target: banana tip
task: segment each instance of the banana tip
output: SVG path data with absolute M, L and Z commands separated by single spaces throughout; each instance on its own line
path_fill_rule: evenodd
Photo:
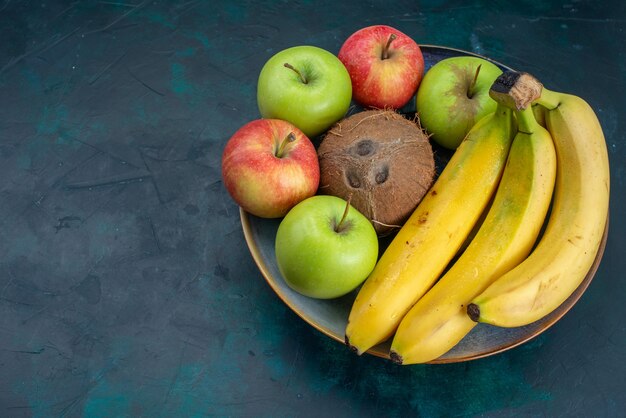
M 479 306 L 473 303 L 470 303 L 467 307 L 467 313 L 471 320 L 475 321 L 473 322 L 478 322 L 480 317 L 480 310 Z
M 349 338 L 346 334 L 345 337 L 345 345 L 349 347 L 351 351 L 359 355 L 361 354 L 356 346 L 354 346 L 350 344 Z
M 403 359 L 401 355 L 396 352 L 392 350 L 391 352 L 390 350 L 390 359 L 395 363 L 401 365 L 403 364 Z

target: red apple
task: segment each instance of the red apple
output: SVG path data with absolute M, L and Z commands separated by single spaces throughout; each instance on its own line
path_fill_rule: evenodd
M 396 29 L 383 25 L 376 25 L 361 29 L 351 35 L 344 43 L 339 52 L 338 57 L 347 69 L 352 81 L 353 98 L 364 106 L 382 109 L 387 108 L 397 109 L 405 105 L 415 94 L 424 73 L 424 59 L 420 48 L 413 39 Z
M 226 189 L 237 204 L 251 214 L 265 218 L 275 218 L 284 216 L 293 206 L 316 193 L 320 177 L 319 164 L 315 148 L 309 138 L 291 123 L 276 119 L 259 119 L 248 123 L 239 129 L 227 142 L 222 157 L 222 175 Z

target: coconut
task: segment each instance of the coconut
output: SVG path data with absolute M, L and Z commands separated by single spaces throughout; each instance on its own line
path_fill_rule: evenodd
M 321 175 L 319 192 L 351 200 L 351 204 L 371 221 L 377 233 L 382 236 L 392 232 L 403 224 L 422 199 L 434 181 L 435 173 L 435 162 L 432 148 L 427 136 L 416 121 L 412 121 L 393 111 L 387 110 L 369 110 L 352 115 L 336 123 L 324 137 L 318 149 Z

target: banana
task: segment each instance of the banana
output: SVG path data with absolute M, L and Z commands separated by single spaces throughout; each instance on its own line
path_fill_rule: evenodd
M 475 224 L 494 192 L 502 173 L 513 136 L 514 123 L 513 112 L 505 106 L 498 106 L 494 113 L 483 118 L 473 127 L 455 152 L 444 170 L 429 191 L 389 245 L 359 292 L 352 306 L 346 330 L 346 344 L 359 354 L 390 337 L 408 310 L 432 285 L 453 257 Z
M 410 310 L 399 325 L 392 343 L 390 357 L 394 362 L 402 364 L 425 363 L 440 357 L 460 341 L 477 324 L 467 316 L 465 306 L 495 279 L 520 263 L 528 256 L 545 220 L 552 197 L 556 173 L 556 155 L 550 134 L 536 122 L 531 107 L 516 112 L 519 128 L 511 146 L 507 163 L 490 209 L 475 237 L 461 256 L 443 276 Z
M 608 218 L 610 179 L 608 155 L 602 128 L 592 108 L 582 98 L 545 89 L 537 103 L 546 108 L 545 113 L 546 125 L 553 138 L 557 154 L 557 175 L 553 205 L 546 229 L 537 246 L 525 261 L 498 279 L 468 305 L 467 313 L 473 320 L 504 327 L 522 326 L 543 318 L 565 301 L 581 283 L 593 263 L 599 249 Z

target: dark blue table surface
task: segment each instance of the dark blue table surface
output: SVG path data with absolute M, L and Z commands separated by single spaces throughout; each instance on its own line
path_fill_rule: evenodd
M 0 417 L 221 416 L 622 416 L 626 413 L 625 254 L 624 189 L 626 164 L 624 2 L 563 1 L 559 2 L 366 1 L 356 2 L 322 1 L 36 1 L 0 0 Z M 476 52 L 536 75 L 548 87 L 582 96 L 594 107 L 603 125 L 611 162 L 611 224 L 604 258 L 592 284 L 577 305 L 553 327 L 525 345 L 492 357 L 459 364 L 402 367 L 372 356 L 359 357 L 305 323 L 279 300 L 262 278 L 245 244 L 237 206 L 229 198 L 221 182 L 220 162 L 223 145 L 239 126 L 259 117 L 255 96 L 258 72 L 270 55 L 292 45 L 312 44 L 336 53 L 347 36 L 363 26 L 380 23 L 395 26 L 422 44 L 442 45 Z

